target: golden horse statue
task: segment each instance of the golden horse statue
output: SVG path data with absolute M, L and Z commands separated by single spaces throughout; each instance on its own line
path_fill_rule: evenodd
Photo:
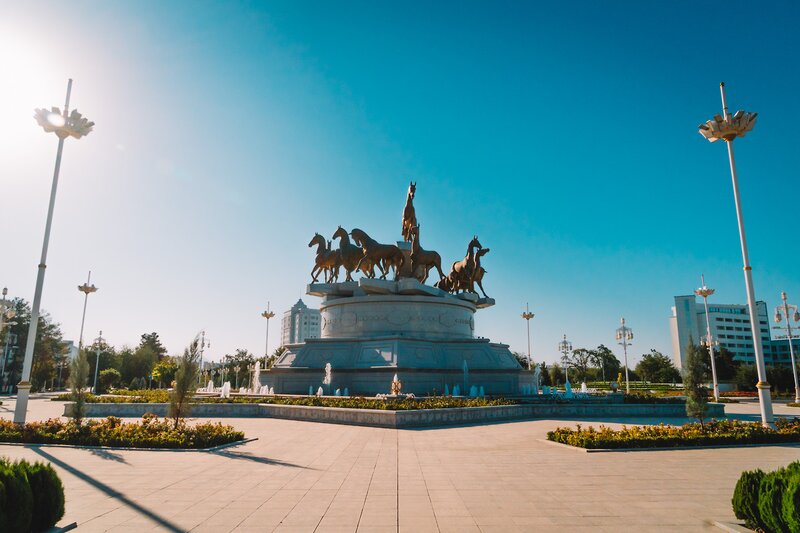
M 381 244 L 373 239 L 364 231 L 357 228 L 350 233 L 357 245 L 362 247 L 363 255 L 356 268 L 360 271 L 364 264 L 370 262 L 377 266 L 381 273 L 381 279 L 386 279 L 390 268 L 394 268 L 396 280 L 405 261 L 404 253 L 395 245 L 389 245 Z
M 412 248 L 410 256 L 412 268 L 411 269 L 412 275 L 420 277 L 416 278 L 423 283 L 428 279 L 430 269 L 435 267 L 441 279 L 445 278 L 441 268 L 441 256 L 435 251 L 429 251 L 421 248 L 419 234 L 420 224 L 411 227 L 412 244 Z
M 490 251 L 490 248 L 483 248 L 478 250 L 475 255 L 475 266 L 473 278 L 475 284 L 477 284 L 484 296 L 484 298 L 489 298 L 486 293 L 482 285 L 482 280 L 484 276 L 487 271 L 482 267 L 480 261 L 481 257 Z
M 312 283 L 316 283 L 319 275 L 324 272 L 324 279 L 327 284 L 338 280 L 339 268 L 341 265 L 341 257 L 338 250 L 331 250 L 331 242 L 327 240 L 327 246 L 325 239 L 322 235 L 315 233 L 315 235 L 309 243 L 307 247 L 317 246 L 315 261 L 315 265 L 311 272 L 312 279 Z
M 411 231 L 413 227 L 417 225 L 414 206 L 413 205 L 413 200 L 415 196 L 416 184 L 415 182 L 410 182 L 408 190 L 406 203 L 404 207 L 402 219 L 402 234 L 404 241 L 411 242 L 412 238 Z
M 332 236 L 333 239 L 340 239 L 339 244 L 339 253 L 341 257 L 342 265 L 346 273 L 345 281 L 353 281 L 352 273 L 358 270 L 360 262 L 363 256 L 363 251 L 361 247 L 351 244 L 348 233 L 342 226 L 338 226 L 337 230 Z M 364 261 L 359 268 L 367 278 L 375 278 L 374 265 L 371 261 Z
M 475 256 L 476 258 L 476 249 L 481 251 L 482 247 L 477 236 L 474 236 L 468 245 L 467 254 L 463 260 L 452 263 L 451 271 L 447 277 L 437 282 L 434 286 L 443 290 L 454 293 L 458 293 L 460 291 L 476 293 L 474 289 L 474 283 L 476 267 Z

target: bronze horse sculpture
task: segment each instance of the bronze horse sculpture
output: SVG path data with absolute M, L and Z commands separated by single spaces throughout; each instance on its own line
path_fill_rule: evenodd
M 441 258 L 438 252 L 421 249 L 419 233 L 420 225 L 416 225 L 411 227 L 412 245 L 412 250 L 410 255 L 412 268 L 412 275 L 416 277 L 422 284 L 428 279 L 430 269 L 435 267 L 441 279 L 445 278 L 441 268 Z
M 341 257 L 338 250 L 330 250 L 330 241 L 326 243 L 325 238 L 316 232 L 315 235 L 309 243 L 307 247 L 317 246 L 315 261 L 315 265 L 311 272 L 312 279 L 312 283 L 316 283 L 318 277 L 321 273 L 325 274 L 325 282 L 330 283 L 338 280 L 339 267 L 341 266 Z
M 341 257 L 342 265 L 346 273 L 345 281 L 353 281 L 352 272 L 357 271 L 361 260 L 363 257 L 363 251 L 361 247 L 351 244 L 348 233 L 342 226 L 338 226 L 337 230 L 332 236 L 333 239 L 340 239 L 339 244 L 339 253 Z M 375 278 L 374 265 L 371 261 L 364 261 L 360 267 L 361 271 L 369 278 Z
M 386 279 L 390 268 L 394 268 L 396 280 L 405 261 L 403 253 L 397 246 L 381 244 L 373 239 L 364 231 L 357 228 L 351 231 L 351 235 L 356 243 L 362 247 L 363 255 L 355 269 L 361 270 L 365 263 L 371 262 L 378 267 L 381 272 L 381 279 Z
M 482 285 L 482 280 L 484 275 L 487 271 L 482 267 L 480 261 L 481 257 L 490 251 L 490 248 L 483 248 L 478 250 L 475 255 L 475 263 L 473 279 L 475 284 L 477 284 L 484 296 L 484 298 L 489 298 L 486 293 Z
M 457 293 L 460 291 L 476 293 L 474 289 L 474 279 L 476 266 L 475 259 L 477 250 L 483 249 L 476 235 L 475 235 L 468 245 L 467 254 L 463 260 L 452 263 L 451 271 L 447 277 L 434 285 L 436 287 L 449 292 Z
M 417 225 L 414 206 L 413 205 L 413 200 L 415 196 L 416 184 L 415 182 L 410 182 L 408 190 L 406 203 L 404 207 L 402 219 L 402 234 L 404 241 L 411 242 L 412 238 L 412 228 Z

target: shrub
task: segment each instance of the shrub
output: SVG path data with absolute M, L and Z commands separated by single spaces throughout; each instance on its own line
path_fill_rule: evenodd
M 782 500 L 782 512 L 783 518 L 788 530 L 792 533 L 800 533 L 800 472 L 796 472 L 788 478 Z M 793 463 L 799 467 L 800 463 Z
M 189 415 L 190 407 L 190 402 L 192 397 L 199 368 L 199 354 L 198 347 L 199 341 L 196 336 L 178 360 L 175 376 L 175 385 L 170 394 L 169 417 L 173 419 L 175 428 L 177 429 L 182 419 Z
M 98 389 L 95 394 L 102 394 L 107 392 L 112 387 L 116 386 L 121 380 L 121 375 L 119 371 L 113 368 L 109 368 L 101 371 L 98 378 Z
M 704 381 L 703 354 L 702 349 L 695 345 L 690 340 L 686 352 L 686 362 L 683 370 L 684 386 L 686 393 L 686 415 L 697 419 L 703 427 L 705 416 L 707 411 L 708 395 L 706 387 L 703 385 Z
M 85 413 L 85 408 L 86 394 L 84 391 L 88 379 L 89 365 L 85 352 L 80 352 L 73 360 L 71 364 L 69 382 L 71 390 L 71 398 L 75 403 L 73 410 L 73 418 L 77 426 L 80 425 Z
M 760 518 L 766 531 L 782 532 L 786 530 L 782 514 L 782 497 L 786 484 L 783 471 L 779 470 L 765 475 L 760 482 L 758 496 L 758 507 Z
M 0 531 L 7 532 L 24 533 L 30 530 L 32 515 L 32 506 L 33 498 L 30 485 L 23 469 L 18 464 L 0 463 L 0 483 L 4 488 L 5 496 L 0 503 L 1 510 L 0 515 Z
M 64 505 L 65 501 L 63 485 L 55 470 L 49 465 L 41 463 L 28 464 L 23 462 L 26 466 L 27 474 L 33 497 L 31 531 L 44 531 L 52 527 L 63 517 L 65 509 Z
M 737 518 L 745 521 L 746 525 L 752 529 L 763 527 L 760 518 L 758 503 L 759 486 L 765 474 L 760 470 L 743 472 L 735 487 L 732 502 L 734 514 Z

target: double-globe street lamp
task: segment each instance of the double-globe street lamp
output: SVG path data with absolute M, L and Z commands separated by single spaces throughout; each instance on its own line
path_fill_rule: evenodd
M 531 370 L 532 366 L 531 351 L 530 328 L 530 320 L 535 317 L 534 313 L 530 312 L 529 309 L 528 303 L 526 303 L 526 311 L 521 314 L 521 317 L 526 320 L 527 332 L 527 346 L 528 350 L 527 354 L 528 358 L 528 365 L 527 369 Z
M 786 329 L 787 333 L 787 338 L 789 345 L 791 363 L 795 388 L 795 403 L 800 403 L 800 388 L 798 385 L 798 376 L 797 369 L 792 341 L 794 337 L 792 333 L 791 321 L 800 322 L 800 313 L 797 305 L 787 303 L 787 296 L 785 291 L 781 293 L 782 304 L 776 307 L 775 314 L 775 322 L 780 324 L 785 316 L 786 322 L 786 326 L 775 326 L 776 329 Z
M 625 371 L 626 389 L 626 393 L 630 393 L 629 376 L 629 372 L 627 354 L 627 349 L 634 337 L 632 329 L 627 326 L 626 325 L 624 317 L 621 317 L 621 327 L 617 328 L 615 334 L 615 338 L 618 342 L 619 345 L 623 346 Z
M 68 137 L 79 139 L 91 132 L 94 124 L 75 110 L 69 113 L 69 105 L 72 83 L 71 78 L 68 82 L 66 97 L 63 112 L 56 107 L 49 109 L 36 109 L 34 117 L 46 133 L 55 133 L 59 140 L 51 190 L 40 262 L 38 266 L 38 270 L 34 297 L 31 307 L 31 314 L 22 371 L 21 380 L 17 386 L 18 390 L 14 416 L 14 422 L 20 424 L 25 423 L 27 412 L 27 407 L 31 386 L 29 381 L 31 372 L 35 342 L 37 335 L 38 324 L 49 240 L 51 229 L 64 141 Z
M 708 296 L 714 295 L 715 290 L 705 286 L 704 275 L 701 275 L 702 286 L 694 291 L 695 295 L 703 297 L 707 330 L 705 340 L 700 342 L 708 348 L 711 364 L 713 389 L 715 402 L 719 402 L 719 390 L 716 370 L 714 349 L 715 341 L 712 336 L 710 325 L 709 310 L 707 300 Z
M 266 329 L 265 352 L 265 361 L 269 356 L 269 348 L 268 344 L 269 338 L 269 320 L 275 316 L 275 313 L 270 311 L 270 304 L 268 301 L 267 309 L 261 313 L 261 316 L 266 319 Z
M 762 425 L 766 427 L 771 427 L 773 423 L 773 412 L 770 391 L 770 386 L 767 379 L 762 343 L 758 341 L 760 336 L 754 288 L 743 219 L 733 147 L 733 141 L 738 137 L 744 137 L 754 126 L 758 114 L 740 110 L 733 114 L 728 111 L 725 95 L 725 86 L 723 81 L 720 85 L 723 115 L 716 114 L 713 118 L 698 126 L 699 132 L 702 136 L 712 143 L 721 140 L 725 141 L 727 146 L 742 255 L 745 281 L 754 351 L 756 366 L 759 380 L 756 385 L 758 391 Z

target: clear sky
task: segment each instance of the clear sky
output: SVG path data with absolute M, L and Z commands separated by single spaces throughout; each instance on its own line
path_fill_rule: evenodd
M 556 361 L 556 343 L 565 332 L 575 346 L 615 345 L 613 335 L 622 314 L 636 333 L 632 364 L 652 347 L 671 354 L 667 319 L 674 295 L 691 293 L 703 272 L 720 303 L 745 303 L 739 244 L 725 146 L 704 141 L 695 127 L 720 111 L 718 82 L 726 81 L 730 108 L 760 112 L 755 131 L 735 144 L 757 297 L 774 308 L 783 289 L 800 302 L 800 257 L 797 224 L 799 131 L 791 106 L 797 101 L 800 4 L 793 2 L 318 2 L 6 2 L 0 5 L 0 206 L 2 210 L 0 281 L 12 295 L 32 300 L 57 141 L 34 124 L 32 108 L 63 104 L 67 77 L 74 78 L 72 104 L 98 124 L 88 138 L 66 142 L 43 300 L 70 339 L 78 336 L 83 295 L 76 290 L 90 268 L 100 291 L 90 297 L 87 337 L 100 330 L 114 345 L 136 344 L 142 332 L 157 331 L 175 354 L 202 328 L 212 342 L 212 359 L 241 346 L 262 354 L 265 321 L 259 315 L 269 301 L 279 316 L 271 323 L 271 350 L 279 344 L 280 314 L 301 297 L 311 306 L 319 301 L 304 294 L 314 253 L 305 246 L 316 231 L 329 237 L 338 225 L 365 229 L 381 242 L 397 241 L 408 180 L 418 182 L 416 206 L 424 248 L 439 250 L 446 264 L 461 258 L 473 233 L 487 246 L 485 287 L 498 305 L 477 315 L 477 333 L 525 352 L 524 305 L 531 302 L 534 359 Z

